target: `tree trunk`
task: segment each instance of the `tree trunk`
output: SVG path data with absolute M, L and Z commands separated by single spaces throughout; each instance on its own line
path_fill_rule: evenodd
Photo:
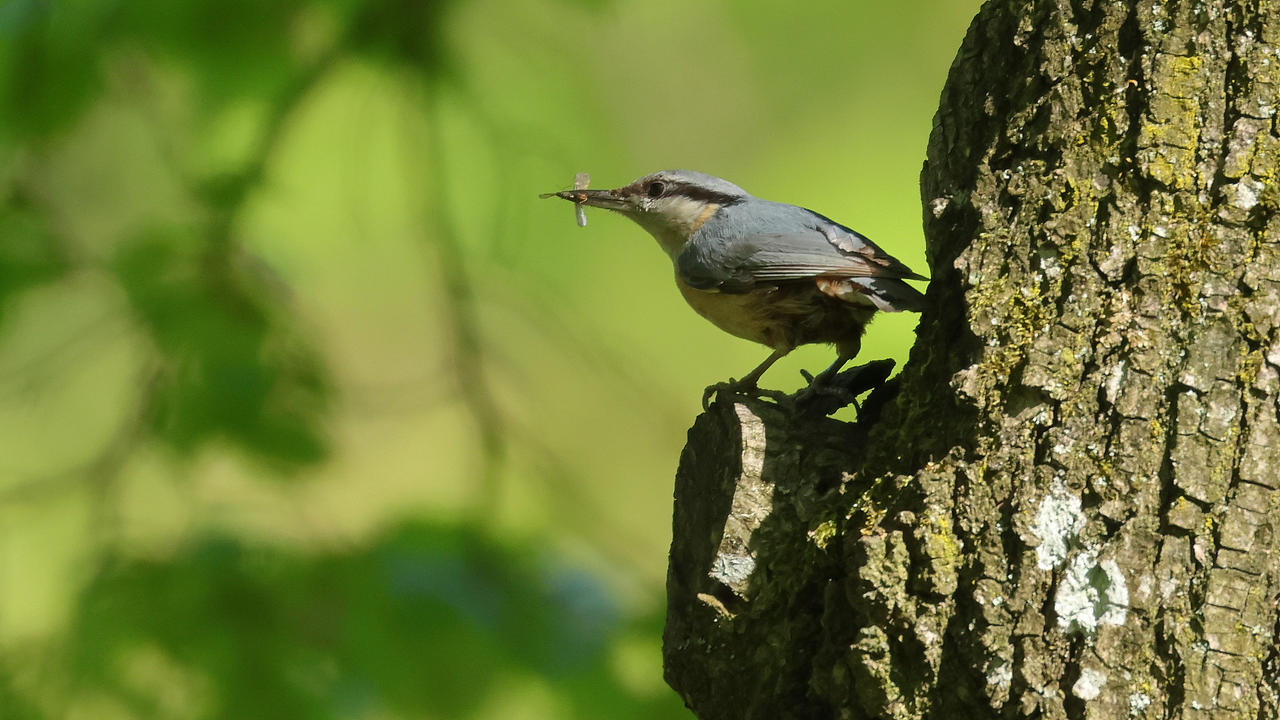
M 668 680 L 701 718 L 1276 717 L 1280 714 L 1280 543 L 1273 520 L 1280 505 L 1280 236 L 1276 109 L 1280 99 L 1280 1 L 1227 1 L 991 0 L 971 26 L 943 92 L 921 179 L 931 282 L 918 336 L 896 398 L 877 421 L 860 425 L 792 417 L 763 401 L 718 402 L 692 428 L 677 478 L 665 651 Z

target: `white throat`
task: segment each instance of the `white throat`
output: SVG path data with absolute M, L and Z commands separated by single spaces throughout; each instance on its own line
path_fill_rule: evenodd
M 651 200 L 644 211 L 631 216 L 636 222 L 653 235 L 667 255 L 674 259 L 694 232 L 698 229 L 718 211 L 721 205 L 693 200 L 682 196 L 673 196 Z

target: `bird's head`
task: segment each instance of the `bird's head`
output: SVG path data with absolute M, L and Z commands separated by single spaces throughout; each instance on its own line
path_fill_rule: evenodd
M 559 197 L 588 206 L 612 210 L 630 218 L 653 235 L 668 254 L 674 256 L 694 232 L 712 217 L 721 208 L 745 201 L 752 197 L 739 187 L 725 180 L 699 172 L 686 170 L 665 170 L 646 175 L 623 187 L 605 190 L 576 189 L 553 193 Z

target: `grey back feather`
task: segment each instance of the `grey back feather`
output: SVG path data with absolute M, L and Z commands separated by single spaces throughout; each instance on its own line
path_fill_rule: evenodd
M 922 298 L 919 292 L 902 281 L 906 279 L 924 279 L 859 233 L 806 208 L 752 198 L 743 202 L 723 207 L 694 234 L 676 259 L 676 268 L 682 280 L 694 288 L 732 293 L 746 291 L 761 283 L 769 284 L 822 276 L 850 278 L 885 302 L 881 309 L 916 310 Z

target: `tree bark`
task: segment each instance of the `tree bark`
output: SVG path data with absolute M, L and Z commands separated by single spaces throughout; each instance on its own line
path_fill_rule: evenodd
M 1280 504 L 1280 194 L 1279 189 L 1280 1 L 1215 1 L 991 0 L 972 23 L 943 91 L 921 179 L 931 280 L 926 310 L 896 398 L 877 421 L 856 425 L 790 416 L 765 401 L 719 401 L 695 423 L 678 470 L 665 647 L 668 680 L 700 718 L 1280 717 L 1280 548 L 1274 520 Z

